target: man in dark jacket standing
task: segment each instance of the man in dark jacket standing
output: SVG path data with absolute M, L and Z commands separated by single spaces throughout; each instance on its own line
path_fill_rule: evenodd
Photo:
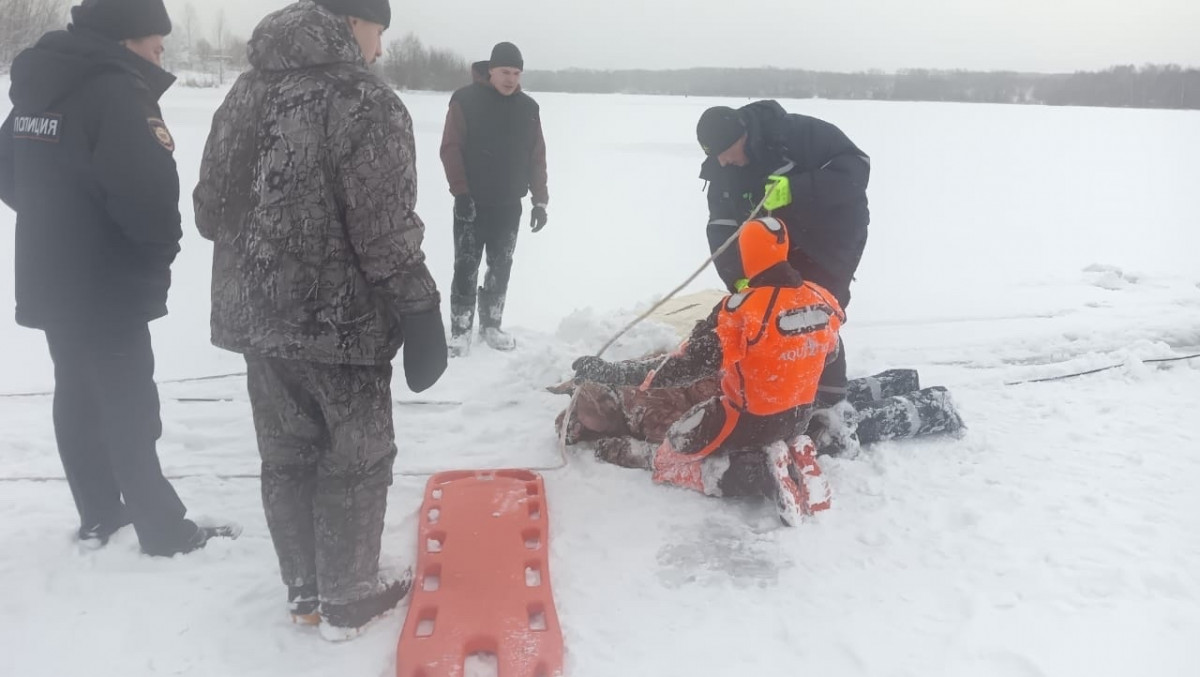
M 713 107 L 704 112 L 697 126 L 698 141 L 707 156 L 700 177 L 708 182 L 709 223 L 708 238 L 712 252 L 726 242 L 762 201 L 771 177 L 786 177 L 787 188 L 773 192 L 768 209 L 788 227 L 792 250 L 788 262 L 806 278 L 830 291 L 844 309 L 850 301 L 850 285 L 862 257 L 868 233 L 869 213 L 866 191 L 870 172 L 870 158 L 834 125 L 818 119 L 786 112 L 776 101 L 759 101 L 736 110 L 726 107 Z M 832 407 L 845 399 L 847 379 L 845 351 L 840 349 L 838 359 L 828 366 L 821 377 L 817 406 Z M 716 261 L 718 273 L 732 292 L 743 277 L 734 248 Z
M 455 203 L 454 214 L 455 270 L 451 293 L 452 356 L 464 356 L 469 352 L 477 302 L 482 339 L 493 349 L 507 351 L 516 347 L 512 336 L 500 329 L 522 212 L 521 199 L 532 190 L 533 207 L 530 224 L 536 234 L 546 225 L 548 200 L 546 151 L 538 104 L 519 88 L 524 62 L 518 47 L 506 42 L 495 45 L 490 61 L 473 64 L 474 83 L 455 92 L 450 103 L 440 152 Z M 479 268 L 485 253 L 488 267 L 482 287 L 477 288 Z
M 159 66 L 163 38 L 172 28 L 162 0 L 87 0 L 73 9 L 70 30 L 52 32 L 17 57 L 12 68 L 12 112 L 0 131 L 0 198 L 16 212 L 16 319 L 23 326 L 44 330 L 55 367 L 54 423 L 60 456 L 81 519 L 80 542 L 102 546 L 114 532 L 132 521 L 144 553 L 167 556 L 199 549 L 214 535 L 236 536 L 236 527 L 201 528 L 185 518 L 185 507 L 162 472 L 155 446 L 161 431 L 149 322 L 165 315 L 171 265 L 178 251 L 181 232 L 173 141 L 157 101 L 175 79 Z
M 319 626 L 327 640 L 346 639 L 398 602 L 409 591 L 410 578 L 379 576 L 381 539 L 395 455 L 391 389 L 392 361 L 402 345 L 406 383 L 417 392 L 434 385 L 446 368 L 447 350 L 439 294 L 422 252 L 424 225 L 416 213 L 417 187 L 412 119 L 395 92 L 367 68 L 381 53 L 382 34 L 392 18 L 388 0 L 302 0 L 264 18 L 247 45 L 251 70 L 239 77 L 214 117 L 194 196 L 199 233 L 214 242 L 212 332 L 215 345 L 244 355 L 262 468 L 263 503 L 294 620 Z

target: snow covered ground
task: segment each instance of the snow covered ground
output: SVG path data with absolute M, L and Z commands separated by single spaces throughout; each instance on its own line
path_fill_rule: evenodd
M 787 108 L 837 122 L 873 159 L 873 229 L 844 334 L 855 376 L 897 366 L 921 368 L 924 383 L 950 385 L 971 428 L 964 438 L 878 445 L 855 461 L 826 461 L 835 508 L 797 529 L 780 529 L 761 505 L 722 502 L 652 485 L 645 474 L 601 465 L 578 453 L 565 468 L 545 472 L 552 523 L 552 578 L 568 646 L 568 675 L 856 675 L 888 677 L 1196 676 L 1200 670 L 1200 360 L 1154 365 L 1141 360 L 1200 352 L 1200 201 L 1194 151 L 1200 147 L 1200 114 L 1187 112 L 823 101 L 784 101 Z M 55 454 L 48 396 L 0 397 L 0 669 L 3 675 L 388 675 L 404 609 L 350 644 L 336 647 L 289 623 L 255 479 L 257 458 L 243 382 L 238 378 L 164 384 L 162 460 L 194 514 L 232 517 L 247 526 L 243 539 L 169 562 L 140 557 L 129 529 L 102 552 L 79 554 L 69 540 L 76 515 Z M 412 525 L 426 472 L 447 468 L 558 465 L 552 418 L 565 401 L 541 390 L 566 376 L 572 357 L 597 348 L 629 315 L 685 277 L 706 255 L 694 120 L 714 99 L 542 94 L 551 172 L 551 225 L 520 243 L 508 314 L 522 347 L 510 356 L 479 349 L 433 390 L 415 397 L 397 381 L 398 462 L 385 547 L 388 562 L 401 566 L 413 556 Z M 207 345 L 210 246 L 195 234 L 184 199 L 185 235 L 168 317 L 154 325 L 160 380 L 239 372 L 241 360 Z M 451 277 L 450 203 L 436 154 L 447 97 L 407 94 L 417 131 L 429 260 L 443 289 Z M 42 337 L 0 312 L 0 393 L 41 392 L 54 384 Z M 186 192 L 194 184 L 208 123 L 221 91 L 179 89 L 164 100 Z M 614 351 L 625 357 L 671 341 L 667 328 L 644 325 Z M 12 298 L 12 238 L 0 236 L 0 300 Z M 1007 383 L 1112 365 L 1120 368 L 1075 380 L 1011 386 Z M 0 230 L 11 233 L 12 213 L 0 208 Z M 695 288 L 716 286 L 711 272 Z

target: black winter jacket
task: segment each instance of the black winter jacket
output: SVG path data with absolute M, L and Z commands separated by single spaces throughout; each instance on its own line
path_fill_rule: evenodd
M 19 324 L 35 328 L 73 328 L 101 322 L 145 322 L 165 315 L 171 265 L 178 251 L 181 237 L 178 176 L 173 156 L 174 142 L 162 118 L 158 100 L 175 78 L 117 43 L 75 27 L 45 35 L 35 46 L 21 53 L 13 63 L 11 95 L 14 108 L 0 130 L 0 199 L 16 212 L 16 317 Z
M 708 235 L 713 252 L 726 241 L 762 200 L 768 176 L 781 173 L 789 176 L 793 199 L 792 204 L 772 214 L 787 223 L 792 249 L 791 264 L 807 278 L 831 291 L 843 306 L 849 302 L 849 286 L 864 251 L 870 218 L 866 193 L 870 171 L 870 159 L 836 126 L 813 117 L 787 113 L 777 102 L 768 100 L 751 103 L 738 111 L 747 128 L 749 165 L 721 167 L 715 156 L 707 158 L 702 167 L 701 178 L 709 182 L 708 193 L 710 216 Z M 716 263 L 719 274 L 730 288 L 741 276 L 739 258 L 732 249 Z

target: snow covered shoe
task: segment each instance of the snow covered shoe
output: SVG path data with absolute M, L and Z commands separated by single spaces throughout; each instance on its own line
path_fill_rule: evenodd
M 412 578 L 411 573 L 400 580 L 381 583 L 380 589 L 375 593 L 362 599 L 346 603 L 335 604 L 327 602 L 320 602 L 320 633 L 325 640 L 333 642 L 347 641 L 360 635 L 369 624 L 394 608 L 409 592 L 412 586 Z
M 790 452 L 786 444 L 779 442 L 766 447 L 769 476 L 774 484 L 772 494 L 781 522 L 786 526 L 796 526 L 801 520 L 804 514 L 802 506 L 805 502 L 800 479 L 794 469 Z
M 797 526 L 802 518 L 830 508 L 831 500 L 829 487 L 821 472 L 816 460 L 816 448 L 810 440 L 802 436 L 794 445 L 778 442 L 767 447 L 766 451 L 771 477 L 774 482 L 774 498 L 781 522 L 787 526 Z
M 171 557 L 175 555 L 187 554 L 204 548 L 211 539 L 218 538 L 226 538 L 235 541 L 242 533 L 242 527 L 234 523 L 200 526 L 190 520 L 183 520 L 184 535 L 173 543 L 165 544 L 143 545 L 142 550 L 146 555 L 161 557 Z
M 111 523 L 99 523 L 80 527 L 77 533 L 77 541 L 79 546 L 86 550 L 94 550 L 104 547 L 108 542 L 111 536 L 122 528 L 131 524 L 130 519 L 123 513 L 116 521 Z
M 515 349 L 516 345 L 515 339 L 509 334 L 495 327 L 488 327 L 481 330 L 481 336 L 488 346 L 494 350 L 505 352 L 511 351 Z
M 466 333 L 452 336 L 449 345 L 449 356 L 453 358 L 467 357 L 470 353 L 472 339 L 470 331 Z
M 806 435 L 814 442 L 818 454 L 854 459 L 861 452 L 860 437 L 857 432 L 859 415 L 854 405 L 848 400 L 843 400 L 832 406 L 814 411 L 810 420 Z
M 595 456 L 597 460 L 626 468 L 651 470 L 656 446 L 648 442 L 628 437 L 604 437 L 595 442 Z
M 891 369 L 866 378 L 854 379 L 848 382 L 847 389 L 847 399 L 856 406 L 870 402 L 904 394 L 920 390 L 919 374 L 915 369 Z
M 965 428 L 949 393 L 945 387 L 933 387 L 922 390 L 869 403 L 860 407 L 857 427 L 859 439 L 864 444 L 880 441 L 914 437 L 933 434 L 956 433 Z
M 320 622 L 318 592 L 316 584 L 307 584 L 302 586 L 289 586 L 288 593 L 288 603 L 289 611 L 293 623 L 306 626 L 317 626 Z

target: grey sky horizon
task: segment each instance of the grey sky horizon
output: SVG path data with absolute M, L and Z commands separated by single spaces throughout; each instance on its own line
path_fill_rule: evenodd
M 1101 69 L 1121 64 L 1173 63 L 1200 68 L 1200 0 L 911 0 L 904 2 L 881 0 L 774 0 L 756 4 L 727 0 L 461 0 L 453 3 L 392 0 L 393 21 L 384 41 L 399 39 L 411 30 L 428 45 L 452 49 L 472 61 L 486 59 L 493 43 L 508 39 L 522 48 L 528 70 L 720 67 L 770 67 L 836 71 L 917 68 L 1059 72 Z M 210 31 L 216 13 L 224 11 L 233 33 L 247 38 L 262 17 L 291 0 L 166 0 L 178 29 L 189 1 Z

